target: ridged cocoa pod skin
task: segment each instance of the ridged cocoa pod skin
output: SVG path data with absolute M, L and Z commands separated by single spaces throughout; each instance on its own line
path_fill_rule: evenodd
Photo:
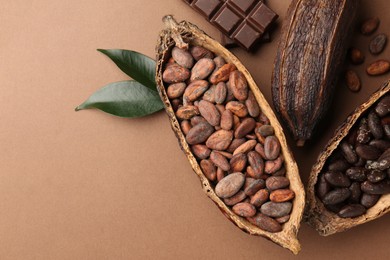
M 288 147 L 283 131 L 272 110 L 248 71 L 236 57 L 223 47 L 216 41 L 212 39 L 195 26 L 185 21 L 177 24 L 171 16 L 167 16 L 162 20 L 172 28 L 165 29 L 161 32 L 157 48 L 157 59 L 156 78 L 157 88 L 166 110 L 173 130 L 177 137 L 180 145 L 191 165 L 201 182 L 203 190 L 212 201 L 216 204 L 226 217 L 241 229 L 249 234 L 263 236 L 284 247 L 290 250 L 295 254 L 299 252 L 300 246 L 297 236 L 302 216 L 304 205 L 305 192 L 299 176 L 298 168 Z M 265 118 L 269 119 L 268 123 L 274 127 L 275 135 L 279 140 L 281 144 L 281 156 L 285 157 L 284 167 L 286 170 L 285 175 L 290 181 L 290 188 L 295 194 L 293 201 L 293 205 L 289 220 L 281 226 L 267 230 L 253 224 L 247 219 L 237 215 L 232 210 L 224 201 L 216 195 L 213 184 L 206 177 L 192 153 L 184 135 L 180 128 L 180 124 L 171 106 L 171 102 L 167 96 L 166 91 L 167 84 L 162 81 L 162 73 L 165 67 L 165 63 L 169 60 L 171 51 L 174 46 L 186 48 L 189 42 L 192 46 L 200 46 L 212 52 L 217 56 L 223 57 L 228 64 L 233 64 L 246 78 L 248 85 L 248 89 L 252 91 L 255 98 Z M 229 147 L 226 151 L 232 152 Z M 225 103 L 230 99 L 226 98 Z M 217 179 L 219 170 L 217 169 Z M 241 201 L 246 198 L 240 198 Z M 233 111 L 237 113 L 241 111 Z
M 272 79 L 272 94 L 274 106 L 278 115 L 293 134 L 298 146 L 303 146 L 306 140 L 310 139 L 319 122 L 325 115 L 331 103 L 338 75 L 345 59 L 348 43 L 348 35 L 353 27 L 359 0 L 342 0 L 338 1 L 326 0 L 293 0 L 290 5 L 282 29 L 282 34 L 275 61 Z M 312 24 L 314 19 L 316 23 Z
M 352 218 L 343 218 L 327 210 L 322 203 L 320 198 L 317 197 L 315 189 L 316 184 L 319 180 L 320 174 L 326 166 L 327 159 L 329 158 L 336 149 L 340 149 L 341 144 L 352 129 L 358 125 L 359 119 L 367 114 L 366 111 L 375 108 L 378 100 L 383 96 L 390 93 L 390 80 L 389 80 L 364 103 L 355 109 L 355 110 L 335 132 L 334 136 L 329 141 L 322 152 L 319 156 L 311 171 L 307 188 L 307 208 L 305 214 L 306 221 L 318 231 L 320 235 L 327 236 L 335 233 L 344 231 L 355 226 L 362 224 L 380 217 L 390 211 L 390 194 L 382 195 L 377 203 L 360 216 Z M 367 190 L 372 191 L 373 187 L 366 182 L 365 187 Z M 347 213 L 343 211 L 341 215 L 344 216 L 350 216 L 348 212 Z M 377 189 L 372 192 L 376 193 L 379 187 L 375 186 L 373 186 Z M 366 177 L 362 178 L 354 176 L 363 181 Z M 357 168 L 359 167 L 353 167 L 349 169 Z M 380 185 L 387 186 L 382 184 Z

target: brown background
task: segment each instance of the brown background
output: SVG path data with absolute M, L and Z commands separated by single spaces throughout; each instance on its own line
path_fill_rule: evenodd
M 89 0 L 79 1 L 17 0 L 9 1 L 1 0 L 0 14 L 0 259 L 293 259 L 294 255 L 263 238 L 247 235 L 226 219 L 202 191 L 200 183 L 180 149 L 164 112 L 142 119 L 120 119 L 95 110 L 74 112 L 74 108 L 96 90 L 110 82 L 128 79 L 108 58 L 94 50 L 98 48 L 120 48 L 136 50 L 153 57 L 157 35 L 162 28 L 161 17 L 166 14 L 174 14 L 178 20 L 186 19 L 198 25 L 212 36 L 219 38 L 219 33 L 201 17 L 179 0 L 148 1 L 140 0 Z M 343 233 L 324 238 L 303 223 L 299 233 L 302 249 L 298 259 L 343 259 L 347 258 L 366 259 L 384 259 L 389 251 L 389 215 Z M 301 149 L 293 149 L 305 184 L 312 165 L 321 149 L 339 123 L 389 76 L 373 78 L 363 77 L 363 88 L 359 94 L 350 93 L 342 84 L 338 87 L 331 117 L 315 144 Z M 262 46 L 254 55 L 239 49 L 232 50 L 247 67 L 269 101 L 271 71 L 279 34 L 279 28 L 272 34 L 273 42 Z M 378 31 L 390 34 L 389 4 L 387 0 L 363 0 L 361 19 L 373 15 L 379 16 L 383 21 Z M 283 20 L 289 0 L 269 0 L 268 4 L 281 16 L 279 23 Z M 366 48 L 369 37 L 356 35 L 355 44 Z M 389 58 L 390 48 L 380 56 Z M 358 70 L 364 75 L 364 66 L 357 66 Z M 367 55 L 367 62 L 374 61 L 374 57 Z

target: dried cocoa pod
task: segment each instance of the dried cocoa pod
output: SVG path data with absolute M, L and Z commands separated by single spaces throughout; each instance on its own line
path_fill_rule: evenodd
M 290 5 L 282 29 L 282 34 L 275 61 L 272 82 L 272 93 L 274 106 L 281 119 L 292 132 L 298 146 L 303 146 L 306 140 L 310 139 L 318 124 L 327 112 L 331 102 L 337 78 L 344 61 L 348 45 L 348 38 L 353 27 L 358 7 L 359 0 L 342 0 L 338 1 L 322 0 L 293 0 Z M 313 26 L 313 19 L 318 26 Z
M 320 234 L 325 236 L 344 231 L 355 226 L 362 224 L 380 217 L 390 211 L 390 194 L 382 195 L 376 204 L 365 212 L 361 212 L 361 215 L 351 213 L 354 218 L 347 217 L 351 209 L 345 209 L 340 213 L 342 207 L 337 210 L 338 215 L 328 210 L 318 197 L 314 187 L 322 183 L 320 175 L 326 168 L 326 163 L 330 155 L 332 155 L 336 149 L 340 149 L 342 144 L 346 143 L 345 139 L 352 129 L 356 128 L 357 124 L 362 117 L 365 117 L 369 109 L 375 109 L 378 100 L 390 91 L 390 81 L 388 81 L 364 103 L 356 108 L 355 110 L 335 132 L 334 136 L 329 141 L 313 166 L 310 175 L 307 189 L 308 195 L 308 201 L 306 215 L 307 222 L 315 228 Z M 371 194 L 379 194 L 390 191 L 390 184 L 383 182 L 373 183 L 366 181 L 362 184 L 362 191 Z M 354 170 L 349 169 L 346 174 L 351 180 L 355 179 L 360 182 L 366 180 L 367 169 L 362 172 L 356 172 L 358 168 L 353 167 Z M 353 191 L 350 189 L 351 196 L 353 196 Z M 382 155 L 386 157 L 386 150 Z
M 251 234 L 263 236 L 296 253 L 300 250 L 300 246 L 296 236 L 299 228 L 304 206 L 304 190 L 300 180 L 296 164 L 291 154 L 288 149 L 282 129 L 268 104 L 245 67 L 241 64 L 237 58 L 219 44 L 197 28 L 196 26 L 184 21 L 179 24 L 176 23 L 171 16 L 166 16 L 163 21 L 168 25 L 168 29 L 161 32 L 157 49 L 157 61 L 156 76 L 157 88 L 171 122 L 172 128 L 176 135 L 182 148 L 194 170 L 200 179 L 203 188 L 205 192 L 217 205 L 225 215 L 241 229 Z M 289 179 L 290 184 L 289 188 L 296 193 L 289 220 L 283 226 L 271 218 L 265 216 L 261 217 L 253 217 L 258 223 L 253 224 L 246 218 L 240 216 L 233 212 L 228 206 L 226 201 L 235 196 L 240 194 L 239 190 L 223 195 L 226 199 L 217 196 L 216 191 L 220 192 L 219 183 L 223 183 L 225 179 L 236 173 L 232 173 L 223 178 L 217 177 L 220 180 L 215 188 L 211 182 L 207 179 L 200 167 L 198 162 L 191 152 L 189 145 L 186 140 L 194 129 L 204 122 L 192 127 L 186 138 L 182 133 L 178 119 L 173 111 L 166 93 L 166 83 L 162 80 L 162 76 L 166 63 L 171 55 L 171 51 L 174 46 L 186 48 L 184 47 L 189 45 L 192 46 L 199 46 L 214 53 L 217 56 L 223 57 L 229 65 L 224 65 L 212 75 L 209 79 L 212 84 L 216 84 L 221 81 L 227 81 L 222 79 L 224 75 L 229 76 L 230 72 L 236 69 L 242 73 L 247 83 L 248 90 L 251 90 L 262 112 L 262 118 L 265 117 L 274 128 L 275 134 L 281 144 L 281 153 L 285 159 L 284 166 L 286 170 L 285 176 Z M 240 105 L 229 102 L 229 93 L 225 99 L 226 107 L 235 115 L 243 118 L 248 115 L 248 110 L 244 104 Z M 215 155 L 220 153 L 213 151 L 209 157 L 215 164 Z M 200 141 L 192 133 L 191 140 Z M 238 202 L 246 200 L 242 194 Z M 222 175 L 224 169 L 219 170 L 220 166 L 217 171 Z M 252 146 L 252 150 L 257 142 L 256 140 L 249 140 L 256 143 Z M 209 136 L 215 131 L 213 126 L 212 132 L 207 134 Z M 202 139 L 206 136 L 201 133 Z M 225 67 L 225 72 L 220 71 Z M 230 91 L 228 85 L 226 90 Z

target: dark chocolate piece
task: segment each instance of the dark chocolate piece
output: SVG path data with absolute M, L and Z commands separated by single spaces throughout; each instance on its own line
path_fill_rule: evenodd
M 263 36 L 270 26 L 279 16 L 270 9 L 260 0 L 183 0 L 215 26 L 226 36 L 248 50 L 252 50 L 255 45 Z
M 226 34 L 221 33 L 221 39 L 220 41 L 222 45 L 226 48 L 234 48 L 239 46 L 236 42 L 225 35 Z M 262 43 L 267 43 L 271 41 L 270 33 L 268 31 L 263 34 L 264 35 L 260 38 L 259 42 Z

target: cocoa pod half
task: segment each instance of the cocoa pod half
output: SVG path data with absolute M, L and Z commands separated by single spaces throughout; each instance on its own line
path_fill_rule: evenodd
M 324 0 L 293 0 L 290 5 L 282 29 L 282 34 L 275 61 L 272 79 L 272 93 L 274 106 L 281 119 L 293 134 L 298 146 L 303 146 L 306 140 L 310 139 L 320 120 L 324 117 L 331 103 L 337 79 L 347 51 L 348 44 L 347 37 L 353 27 L 359 0 L 342 0 L 338 1 Z
M 332 155 L 335 150 L 339 148 L 350 131 L 358 126 L 360 118 L 365 115 L 368 109 L 375 108 L 377 101 L 383 96 L 390 93 L 390 79 L 364 103 L 357 108 L 335 132 L 333 138 L 329 140 L 323 151 L 319 156 L 311 171 L 307 188 L 307 208 L 305 214 L 305 220 L 318 231 L 320 235 L 327 236 L 335 233 L 344 231 L 355 226 L 362 224 L 380 217 L 390 211 L 390 194 L 382 195 L 376 204 L 372 207 L 368 208 L 366 212 L 360 210 L 358 214 L 352 214 L 349 208 L 340 211 L 339 215 L 328 210 L 320 199 L 314 188 L 321 184 L 320 174 L 326 166 L 328 158 Z M 362 182 L 367 177 L 363 175 Z M 361 214 L 363 215 L 357 216 L 355 216 Z M 368 170 L 363 168 L 363 170 Z
M 163 102 L 174 132 L 178 138 L 179 144 L 186 155 L 194 171 L 198 176 L 201 182 L 203 190 L 212 201 L 216 204 L 226 217 L 241 229 L 246 232 L 253 235 L 259 235 L 265 237 L 297 254 L 300 249 L 300 245 L 297 239 L 297 233 L 299 229 L 304 207 L 304 200 L 305 194 L 296 163 L 287 145 L 283 131 L 272 110 L 251 76 L 248 71 L 236 57 L 216 41 L 211 38 L 195 26 L 188 22 L 184 21 L 177 24 L 172 16 L 166 16 L 163 20 L 168 25 L 166 29 L 161 32 L 157 48 L 157 57 L 156 80 L 158 91 Z M 280 142 L 281 148 L 281 154 L 285 158 L 286 177 L 290 180 L 290 184 L 289 188 L 294 192 L 295 198 L 291 201 L 293 204 L 289 220 L 285 223 L 281 229 L 262 229 L 249 221 L 245 218 L 238 215 L 229 207 L 216 195 L 213 184 L 210 182 L 202 171 L 196 159 L 192 153 L 184 135 L 166 92 L 166 87 L 162 77 L 165 64 L 171 55 L 171 51 L 175 46 L 183 48 L 188 48 L 189 43 L 192 46 L 200 46 L 216 55 L 224 58 L 228 64 L 233 64 L 243 75 L 247 81 L 248 85 L 248 89 L 252 91 L 255 99 L 264 115 L 268 117 L 270 122 L 274 129 L 274 133 Z

